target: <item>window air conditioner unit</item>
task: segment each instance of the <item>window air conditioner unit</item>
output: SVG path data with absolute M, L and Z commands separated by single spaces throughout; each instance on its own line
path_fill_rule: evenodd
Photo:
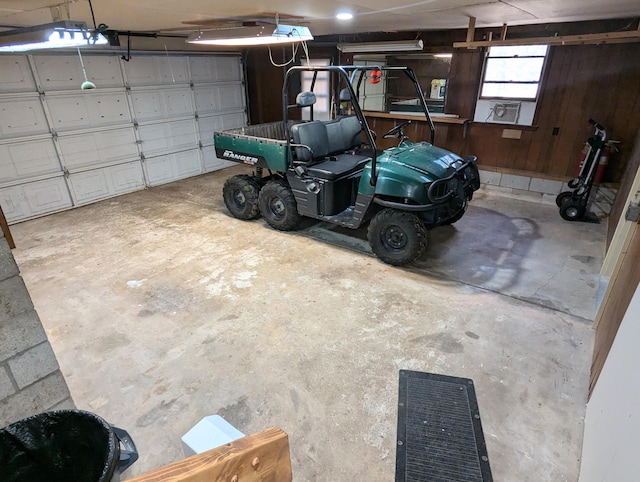
M 491 102 L 491 121 L 497 123 L 512 124 L 516 124 L 518 120 L 521 103 L 519 102 L 501 102 L 497 101 L 495 102 Z

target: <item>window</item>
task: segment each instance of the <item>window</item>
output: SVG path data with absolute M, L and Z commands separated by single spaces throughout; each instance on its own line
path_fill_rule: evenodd
M 484 73 L 480 95 L 480 99 L 518 99 L 535 101 L 537 97 L 545 60 L 548 50 L 548 45 L 530 45 L 528 46 L 494 46 L 490 47 L 485 63 Z
M 317 73 L 316 81 L 314 87 L 314 92 L 316 95 L 316 103 L 313 108 L 314 110 L 314 118 L 317 120 L 330 120 L 329 99 L 330 90 L 329 79 L 329 73 L 326 71 Z M 302 91 L 310 91 L 314 72 L 302 71 Z M 329 66 L 329 59 L 310 59 L 308 63 L 312 66 Z M 309 120 L 311 110 L 307 108 L 302 111 L 303 120 Z M 306 65 L 304 59 L 302 65 Z

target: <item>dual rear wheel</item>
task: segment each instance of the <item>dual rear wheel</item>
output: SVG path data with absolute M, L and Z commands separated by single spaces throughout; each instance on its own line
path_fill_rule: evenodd
M 286 231 L 295 229 L 298 225 L 301 218 L 297 210 L 295 198 L 287 183 L 281 179 L 272 179 L 261 186 L 260 182 L 254 177 L 246 175 L 236 175 L 226 181 L 223 188 L 223 199 L 228 210 L 235 218 L 245 220 L 256 219 L 260 214 L 269 225 L 278 230 Z
M 261 215 L 269 225 L 275 229 L 283 231 L 295 230 L 299 225 L 302 218 L 298 212 L 295 197 L 290 187 L 284 179 L 271 179 L 262 186 L 255 177 L 244 175 L 238 175 L 230 178 L 225 182 L 223 189 L 224 202 L 231 214 L 238 219 L 247 220 L 253 219 Z M 388 208 L 377 213 L 371 221 L 368 230 L 368 239 L 374 254 L 386 263 L 393 265 L 402 265 L 410 263 L 419 257 L 425 250 L 428 240 L 428 233 L 421 219 L 415 214 Z

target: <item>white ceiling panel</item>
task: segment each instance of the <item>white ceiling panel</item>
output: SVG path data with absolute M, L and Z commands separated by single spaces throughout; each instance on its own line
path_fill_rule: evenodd
M 266 12 L 269 19 L 279 11 L 282 23 L 297 23 L 299 20 L 286 20 L 285 15 L 296 15 L 303 18 L 299 21 L 308 24 L 314 35 L 360 32 L 445 29 L 467 27 L 469 15 L 477 18 L 476 26 L 500 25 L 505 22 L 511 25 L 521 24 L 633 17 L 640 15 L 640 0 L 496 0 L 397 0 L 393 3 L 386 0 L 349 0 L 345 1 L 287 0 L 236 0 L 232 2 L 213 2 L 209 0 L 92 0 L 97 23 L 107 24 L 110 28 L 123 31 L 182 32 L 197 31 L 199 22 L 204 28 L 212 28 L 215 22 L 238 20 L 237 18 L 256 19 Z M 0 26 L 29 26 L 53 21 L 50 6 L 65 4 L 62 0 L 1 1 L 0 14 Z M 88 0 L 70 0 L 68 4 L 72 20 L 82 20 L 92 25 Z M 333 17 L 340 10 L 351 10 L 355 16 L 350 22 L 340 22 Z

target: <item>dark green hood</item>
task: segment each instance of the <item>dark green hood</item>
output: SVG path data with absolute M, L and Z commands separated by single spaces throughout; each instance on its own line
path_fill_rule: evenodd
M 419 143 L 403 142 L 400 146 L 386 150 L 378 157 L 376 166 L 377 182 L 375 187 L 371 187 L 371 163 L 367 164 L 360 181 L 359 188 L 360 192 L 370 195 L 375 194 L 392 198 L 410 199 L 419 204 L 426 204 L 430 202 L 427 197 L 427 186 L 432 182 L 452 175 L 456 169 L 450 165 L 463 162 L 460 157 L 448 151 L 424 142 Z
M 448 176 L 454 172 L 454 168 L 450 165 L 462 160 L 459 156 L 449 151 L 434 146 L 426 142 L 415 143 L 411 142 L 403 142 L 400 146 L 391 149 L 387 149 L 380 158 L 380 167 L 384 164 L 389 164 L 388 168 L 392 170 L 396 168 L 408 168 L 416 171 L 426 177 L 422 182 L 430 182 Z

